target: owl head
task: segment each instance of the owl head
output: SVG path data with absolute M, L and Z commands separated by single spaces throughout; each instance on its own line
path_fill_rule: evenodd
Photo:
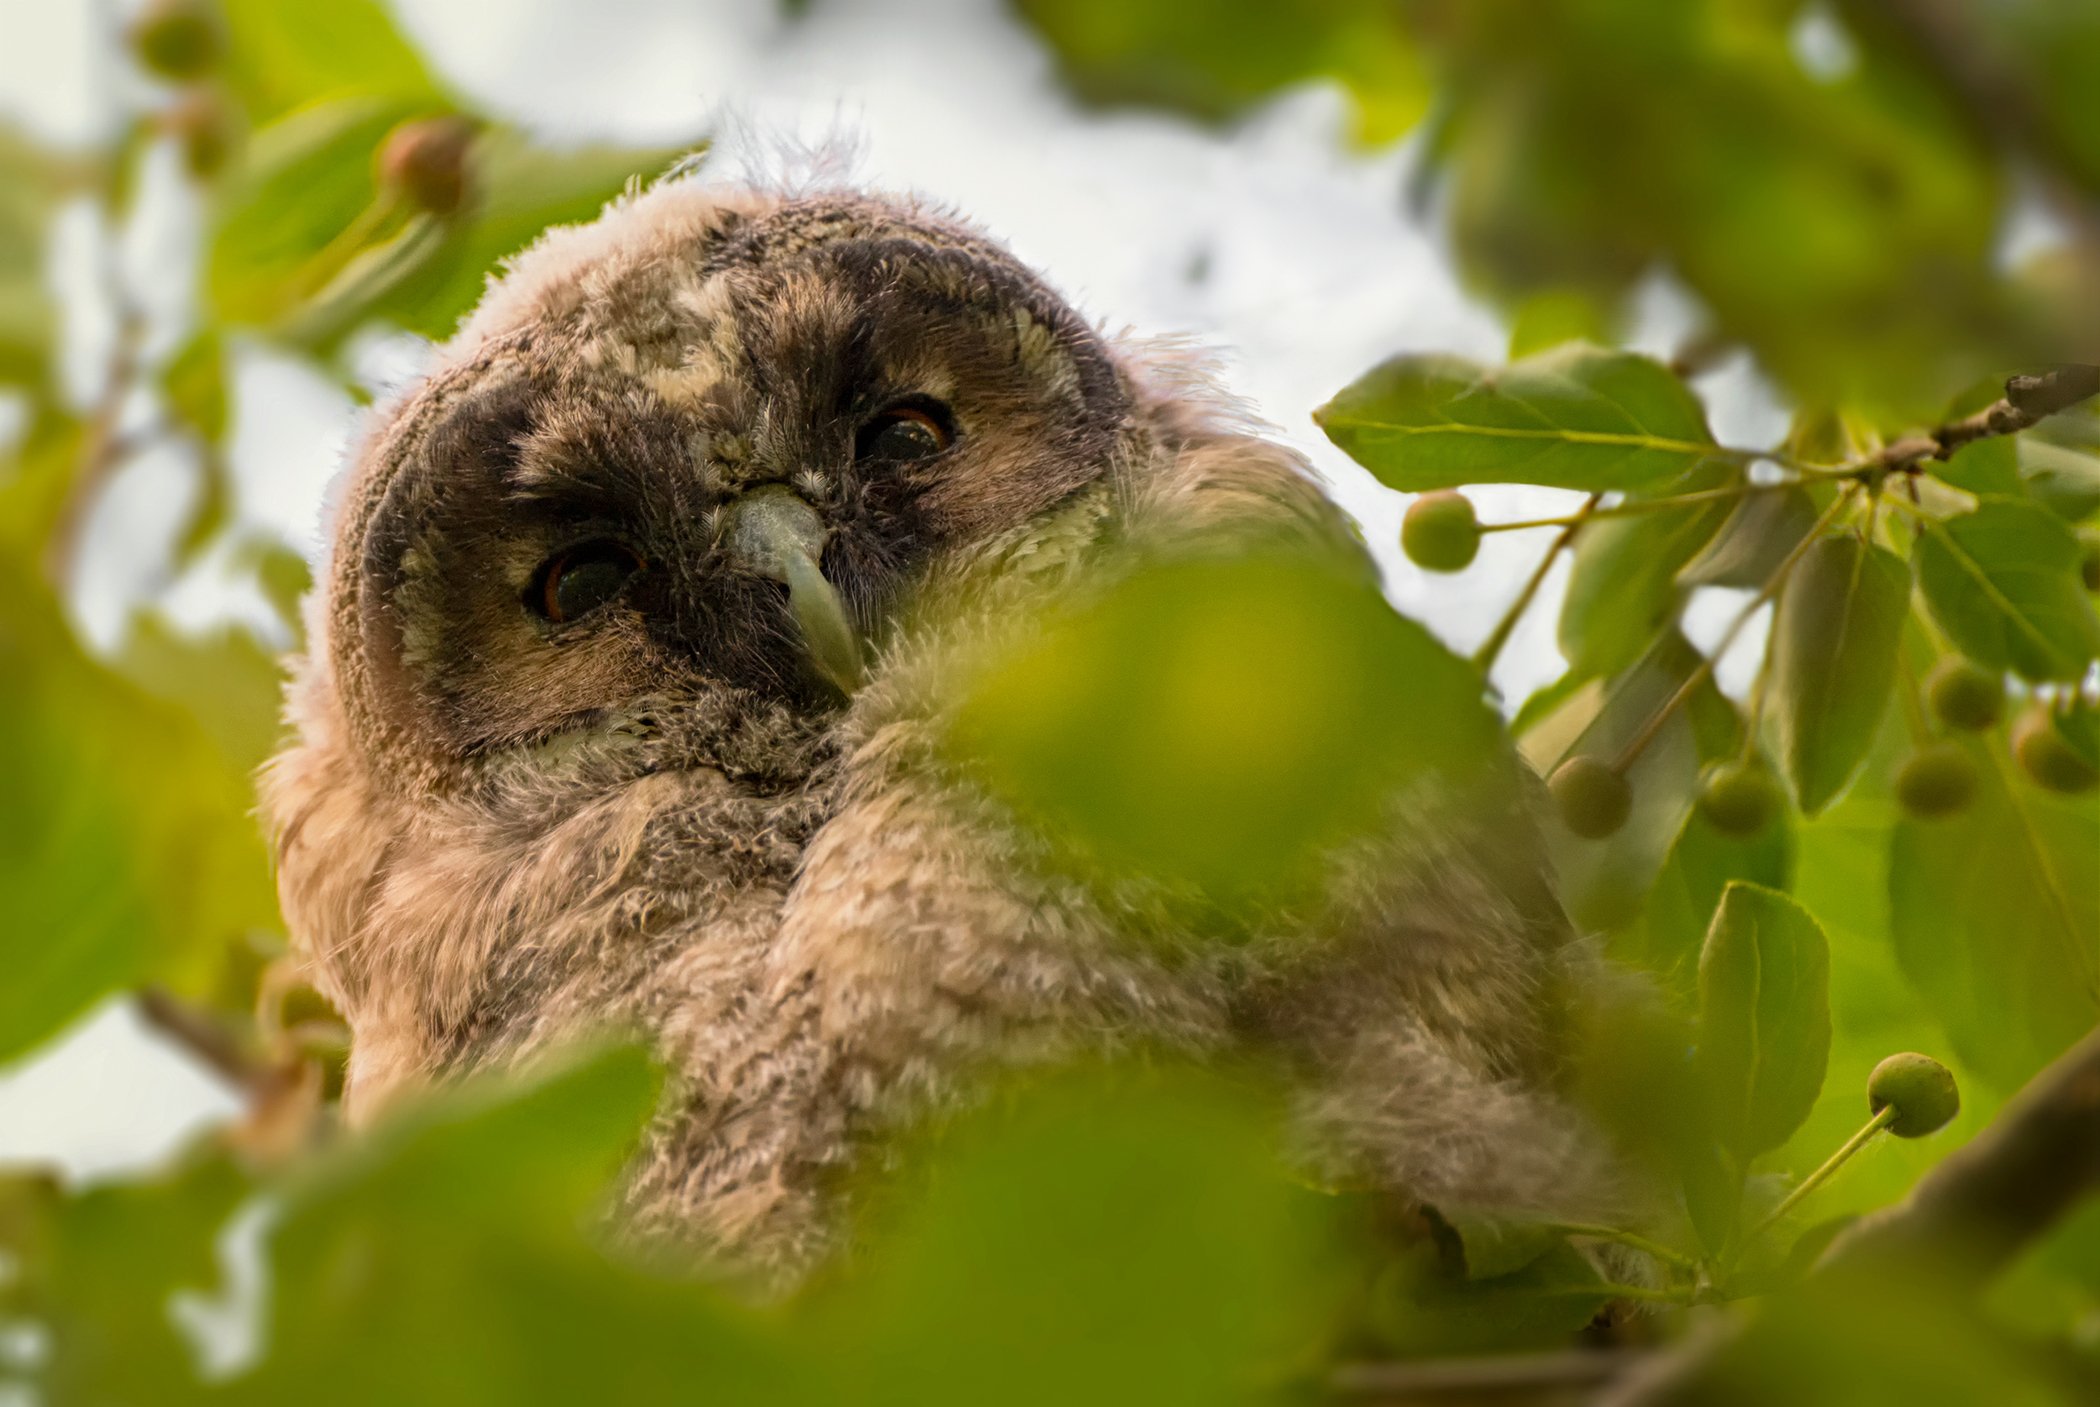
M 678 181 L 624 202 L 591 225 L 556 231 L 516 261 L 427 375 L 383 416 L 354 467 L 339 520 L 320 630 L 351 731 L 406 772 L 444 771 L 674 700 L 711 699 L 714 710 L 819 719 L 853 692 L 907 590 L 947 553 L 995 538 L 1155 453 L 1173 418 L 1123 357 L 1037 277 L 989 239 L 918 205 L 852 194 L 785 195 Z

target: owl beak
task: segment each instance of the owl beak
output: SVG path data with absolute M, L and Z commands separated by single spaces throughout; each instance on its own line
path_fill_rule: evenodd
M 851 695 L 863 681 L 864 667 L 860 638 L 835 587 L 821 574 L 821 557 L 829 532 L 817 510 L 785 485 L 769 484 L 756 487 L 730 506 L 725 540 L 729 553 L 750 571 L 788 586 L 790 610 L 799 625 L 811 663 L 819 674 L 843 694 Z

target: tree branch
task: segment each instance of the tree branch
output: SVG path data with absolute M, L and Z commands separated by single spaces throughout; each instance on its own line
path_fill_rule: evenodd
M 1909 436 L 1891 443 L 1857 467 L 1866 470 L 1908 472 L 1927 460 L 1948 460 L 1964 446 L 1982 439 L 2019 433 L 2100 393 L 2100 366 L 2067 364 L 2042 373 L 2012 376 L 2006 383 L 2006 395 L 1980 411 L 1917 436 Z
M 136 993 L 137 1010 L 148 1026 L 196 1058 L 252 1099 L 276 1077 L 272 1067 L 254 1058 L 230 1032 L 206 1014 L 196 1010 L 159 986 L 149 986 Z

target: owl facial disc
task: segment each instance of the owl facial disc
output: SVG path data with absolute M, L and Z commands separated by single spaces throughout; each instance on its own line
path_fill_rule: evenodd
M 822 551 L 830 533 L 816 509 L 783 484 L 767 484 L 751 490 L 730 506 L 725 541 L 729 552 L 750 571 L 788 586 L 790 610 L 799 625 L 811 663 L 819 674 L 842 694 L 850 695 L 861 685 L 864 669 L 860 639 L 837 592 L 821 571 Z

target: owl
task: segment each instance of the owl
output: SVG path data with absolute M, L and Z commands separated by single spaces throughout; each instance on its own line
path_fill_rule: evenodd
M 1251 921 L 1249 941 L 1223 945 L 1144 884 L 1094 882 L 1062 865 L 1040 829 L 943 759 L 958 653 L 1113 571 L 1132 549 L 1283 539 L 1371 567 L 1301 457 L 1269 440 L 1182 357 L 1106 336 L 993 240 L 945 211 L 858 190 L 728 186 L 682 177 L 624 199 L 591 224 L 553 231 L 512 263 L 421 379 L 377 411 L 349 466 L 287 699 L 293 739 L 263 774 L 283 909 L 305 964 L 354 1030 L 344 1099 L 355 1124 L 415 1089 L 481 1069 L 514 1067 L 593 1031 L 641 1032 L 670 1071 L 665 1104 L 627 1174 L 618 1218 L 631 1235 L 789 1278 L 839 1252 L 856 1177 L 918 1119 L 966 1105 L 998 1075 L 1143 1049 L 1208 1061 L 1255 1056 L 1288 1073 L 1294 1147 L 1324 1174 L 1434 1205 L 1591 1217 L 1614 1196 L 1611 1160 L 1565 1096 L 1569 1010 L 1588 960 L 1556 902 L 1526 800 L 1396 795 L 1385 826 L 1341 849 L 1312 901 Z

